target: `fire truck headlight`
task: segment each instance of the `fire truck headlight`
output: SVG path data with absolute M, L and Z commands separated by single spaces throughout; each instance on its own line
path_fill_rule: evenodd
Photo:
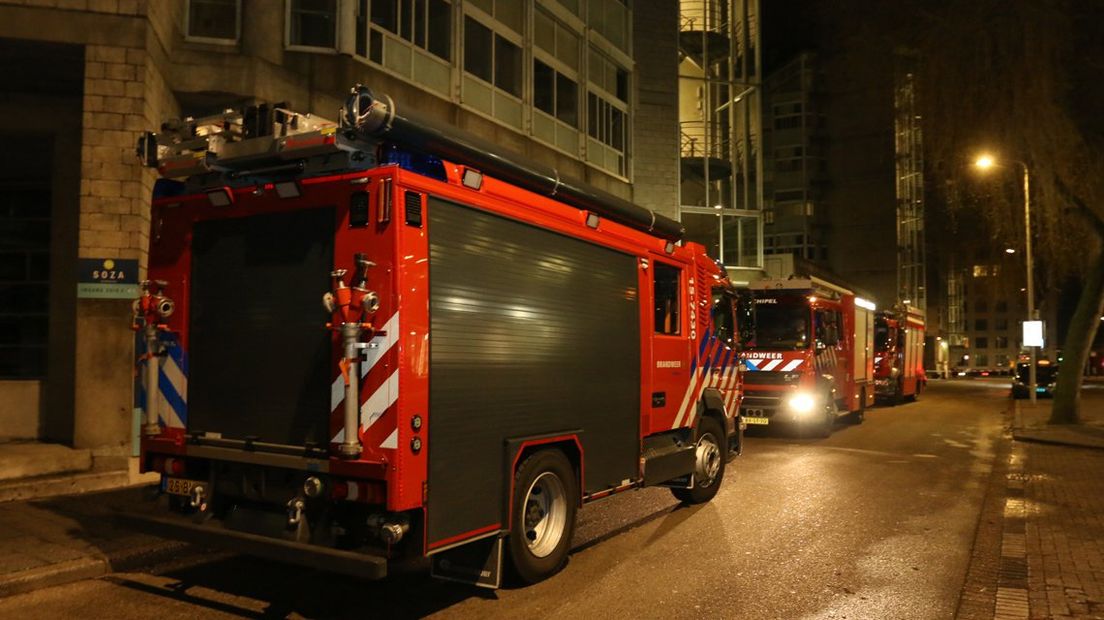
M 789 408 L 796 413 L 802 414 L 806 414 L 810 412 L 814 409 L 816 403 L 814 397 L 806 393 L 797 393 L 790 397 L 787 403 Z

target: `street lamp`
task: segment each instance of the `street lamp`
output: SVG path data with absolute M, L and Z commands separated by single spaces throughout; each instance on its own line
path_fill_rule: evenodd
M 1030 320 L 1037 320 L 1034 298 L 1033 267 L 1033 261 L 1030 228 L 1030 178 L 1028 166 L 1023 161 L 1013 160 L 1013 162 L 1021 167 L 1023 172 L 1022 178 L 1023 184 L 1025 232 L 1025 256 L 1027 276 L 1026 287 L 1028 314 Z M 1037 399 L 1036 392 L 1037 381 L 1036 364 L 1037 358 L 1035 346 L 1029 347 L 1030 354 L 1029 377 L 1029 388 L 1030 402 L 1034 405 Z M 978 169 L 986 171 L 999 165 L 993 155 L 981 154 L 975 161 L 975 165 Z

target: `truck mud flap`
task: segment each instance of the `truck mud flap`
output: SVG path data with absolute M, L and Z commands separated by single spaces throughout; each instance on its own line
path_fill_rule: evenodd
M 282 540 L 243 532 L 228 530 L 215 524 L 197 524 L 187 519 L 168 516 L 157 516 L 132 512 L 120 512 L 115 514 L 115 519 L 124 525 L 153 535 L 182 540 L 204 546 L 223 548 L 244 554 L 365 579 L 381 579 L 387 575 L 387 559 L 383 557 Z
M 435 553 L 431 558 L 431 575 L 436 578 L 450 581 L 454 581 L 486 588 L 497 589 L 501 585 L 504 539 L 498 534 Z

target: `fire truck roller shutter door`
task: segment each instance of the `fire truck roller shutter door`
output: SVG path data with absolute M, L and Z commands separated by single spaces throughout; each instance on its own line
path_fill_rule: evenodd
M 509 478 L 502 466 L 507 439 L 580 428 L 585 465 L 584 492 L 601 490 L 637 475 L 639 454 L 640 371 L 639 298 L 636 258 L 472 208 L 430 197 L 427 202 L 427 231 L 430 249 L 430 361 L 429 472 L 427 506 L 428 545 L 501 522 L 502 506 L 472 498 L 507 498 Z

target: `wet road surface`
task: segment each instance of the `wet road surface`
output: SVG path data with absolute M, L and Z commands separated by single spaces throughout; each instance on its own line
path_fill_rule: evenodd
M 0 600 L 0 617 L 102 617 L 107 618 L 290 617 L 591 618 L 952 618 L 963 582 L 981 503 L 1007 404 L 1007 380 L 932 382 L 919 402 L 868 410 L 864 425 L 839 425 L 829 439 L 802 439 L 773 433 L 748 437 L 745 454 L 730 463 L 722 489 L 710 504 L 682 508 L 664 488 L 629 492 L 581 509 L 574 550 L 566 570 L 552 579 L 528 588 L 483 591 L 429 579 L 423 566 L 409 567 L 381 582 L 365 582 L 230 554 L 186 558 L 139 573 L 122 573 Z

